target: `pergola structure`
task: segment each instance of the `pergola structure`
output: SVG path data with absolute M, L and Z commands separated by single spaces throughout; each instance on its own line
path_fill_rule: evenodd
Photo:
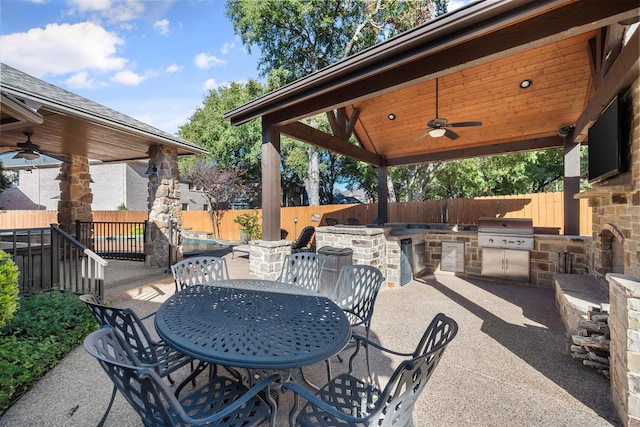
M 93 198 L 90 187 L 89 160 L 101 162 L 122 162 L 141 159 L 149 160 L 149 220 L 152 226 L 150 247 L 147 252 L 147 261 L 153 265 L 164 265 L 168 260 L 167 223 L 171 220 L 180 220 L 179 180 L 177 162 L 178 156 L 194 154 L 207 154 L 207 150 L 87 99 L 74 94 L 15 69 L 5 64 L 1 64 L 0 83 L 0 153 L 21 152 L 26 159 L 43 154 L 62 160 L 61 170 L 60 199 L 58 206 L 58 221 L 61 228 L 73 234 L 75 220 L 92 221 L 91 205 Z
M 581 142 L 585 142 L 589 126 L 616 94 L 638 78 L 640 42 L 635 28 L 640 12 L 638 0 L 486 0 L 473 3 L 294 82 L 224 114 L 233 125 L 240 125 L 257 118 L 262 118 L 263 240 L 270 241 L 280 240 L 280 138 L 282 134 L 377 166 L 379 179 L 379 219 L 387 219 L 386 167 L 419 163 L 563 147 L 565 155 L 565 234 L 579 234 L 579 206 L 574 196 L 579 190 L 580 168 L 579 150 Z M 483 126 L 446 128 L 457 132 L 458 138 L 429 136 L 428 122 L 437 118 L 447 118 L 449 123 L 481 121 Z M 333 132 L 328 134 L 304 124 L 301 120 L 326 112 Z M 351 134 L 358 139 L 356 146 L 348 142 Z

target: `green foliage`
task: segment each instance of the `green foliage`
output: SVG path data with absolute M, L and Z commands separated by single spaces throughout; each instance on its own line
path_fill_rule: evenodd
M 262 133 L 260 120 L 255 120 L 240 126 L 233 126 L 223 118 L 223 114 L 264 94 L 265 88 L 258 82 L 252 80 L 246 83 L 232 83 L 228 86 L 223 86 L 209 92 L 202 106 L 195 111 L 187 123 L 181 126 L 179 130 L 179 136 L 210 151 L 211 157 L 220 168 L 227 168 L 233 166 L 241 167 L 245 172 L 244 178 L 250 181 L 259 181 L 259 159 L 261 151 Z M 193 169 L 195 162 L 202 161 L 202 158 L 191 157 L 180 161 L 180 171 Z
M 11 186 L 11 180 L 4 174 L 4 170 L 2 161 L 0 159 L 0 193 L 1 193 L 7 188 Z
M 18 282 L 19 270 L 9 254 L 4 251 L 0 250 L 0 328 L 4 327 L 12 318 L 18 307 L 18 301 L 19 287 Z
M 129 233 L 130 236 L 142 236 L 144 233 L 144 227 L 134 227 Z
M 74 293 L 53 292 L 46 294 L 28 296 L 21 299 L 19 308 L 11 324 L 11 328 L 6 327 L 0 330 L 0 413 L 6 409 L 11 403 L 25 392 L 43 375 L 54 366 L 73 348 L 80 343 L 91 332 L 97 329 L 97 325 L 87 308 Z
M 117 208 L 118 211 L 128 211 L 128 209 L 124 203 L 124 202 L 120 204 Z
M 254 209 L 253 213 L 248 213 L 242 214 L 234 218 L 234 222 L 239 224 L 242 232 L 246 233 L 250 239 L 257 239 L 261 237 L 261 226 L 257 209 Z

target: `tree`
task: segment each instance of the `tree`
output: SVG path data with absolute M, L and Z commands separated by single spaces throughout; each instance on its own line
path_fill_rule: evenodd
M 447 0 L 434 1 L 358 0 L 332 1 L 318 0 L 267 0 L 258 2 L 250 0 L 226 0 L 227 16 L 232 20 L 235 31 L 250 51 L 255 44 L 260 50 L 259 70 L 262 76 L 269 76 L 274 72 L 278 75 L 270 83 L 284 84 L 305 76 L 430 19 L 436 13 L 446 13 Z M 309 145 L 307 175 L 303 177 L 311 205 L 319 203 L 319 181 L 318 153 L 315 147 Z
M 244 179 L 245 171 L 241 167 L 234 165 L 230 165 L 225 168 L 220 167 L 213 161 L 201 158 L 185 168 L 181 173 L 186 180 L 194 184 L 196 188 L 201 189 L 209 205 L 209 213 L 215 235 L 220 235 L 219 224 L 226 211 L 231 208 L 231 204 L 236 201 L 252 198 L 256 187 L 246 184 Z
M 11 180 L 4 174 L 4 170 L 2 161 L 0 161 L 0 193 L 1 193 L 7 188 L 12 185 L 11 184 Z
M 261 146 L 261 126 L 259 120 L 255 120 L 242 126 L 233 126 L 223 119 L 223 113 L 233 109 L 262 95 L 265 91 L 264 86 L 256 81 L 252 80 L 246 83 L 240 83 L 232 82 L 230 85 L 211 90 L 201 106 L 193 114 L 187 123 L 179 128 L 179 136 L 209 150 L 212 157 L 216 159 L 216 164 L 223 168 L 233 166 L 239 166 L 245 171 L 245 175 L 252 183 L 260 180 L 259 174 Z M 186 168 L 190 162 L 196 162 L 196 157 L 180 161 Z

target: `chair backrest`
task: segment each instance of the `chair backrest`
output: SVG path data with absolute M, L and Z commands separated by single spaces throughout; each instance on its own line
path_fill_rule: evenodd
M 378 415 L 382 421 L 378 424 L 370 424 L 382 427 L 412 425 L 412 414 L 415 403 L 437 366 L 446 347 L 457 334 L 458 326 L 454 320 L 439 312 L 430 323 L 413 354 L 413 358 L 402 362 L 395 370 L 377 402 L 382 406 L 378 408 Z
M 100 326 L 110 326 L 116 329 L 120 334 L 122 339 L 128 343 L 130 349 L 134 351 L 140 361 L 147 364 L 157 363 L 158 359 L 153 347 L 157 344 L 151 337 L 148 331 L 140 319 L 133 310 L 126 308 L 115 308 L 99 304 L 93 294 L 84 294 L 79 297 L 87 306 L 95 319 Z
M 373 266 L 372 265 L 346 265 L 341 268 L 337 281 L 336 292 L 334 299 L 340 308 L 344 310 L 351 323 L 352 327 L 364 324 L 368 327 L 374 308 L 374 304 L 381 286 L 385 279 L 379 269 Z
M 277 281 L 287 283 L 317 292 L 319 292 L 320 287 L 322 270 L 324 265 L 325 259 L 323 255 L 310 252 L 301 252 L 287 255 L 285 258 L 282 270 Z
M 325 222 L 328 226 L 332 226 L 337 225 L 339 221 L 337 219 L 328 217 L 326 219 L 325 217 Z
M 281 237 L 282 240 L 286 239 L 289 233 L 288 231 L 284 229 L 280 229 L 280 233 Z
M 190 286 L 198 284 L 209 284 L 214 281 L 219 280 L 225 280 L 229 279 L 229 275 L 226 260 L 220 257 L 206 256 L 199 256 L 186 258 L 176 263 L 171 266 L 176 289 L 176 292 Z
M 291 245 L 292 252 L 302 251 L 307 250 L 309 246 L 313 236 L 315 232 L 315 227 L 311 226 L 304 227 L 296 241 Z
M 350 225 L 359 225 L 359 219 L 355 218 L 347 218 L 347 224 Z
M 183 409 L 171 391 L 153 369 L 143 368 L 134 351 L 121 341 L 113 327 L 106 326 L 92 333 L 85 339 L 84 344 L 86 351 L 96 358 L 108 376 L 133 408 L 141 417 L 145 426 L 167 426 L 184 425 L 170 414 L 178 414 Z

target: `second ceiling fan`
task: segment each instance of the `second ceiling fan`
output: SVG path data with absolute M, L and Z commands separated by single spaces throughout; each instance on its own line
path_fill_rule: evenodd
M 418 137 L 413 142 L 414 144 L 428 135 L 432 137 L 438 137 L 445 136 L 452 140 L 458 139 L 459 135 L 450 129 L 452 127 L 463 127 L 482 126 L 482 121 L 473 121 L 450 123 L 449 124 L 446 118 L 440 118 L 438 115 L 438 86 L 439 82 L 437 77 L 436 80 L 436 118 L 426 123 L 429 130 Z

